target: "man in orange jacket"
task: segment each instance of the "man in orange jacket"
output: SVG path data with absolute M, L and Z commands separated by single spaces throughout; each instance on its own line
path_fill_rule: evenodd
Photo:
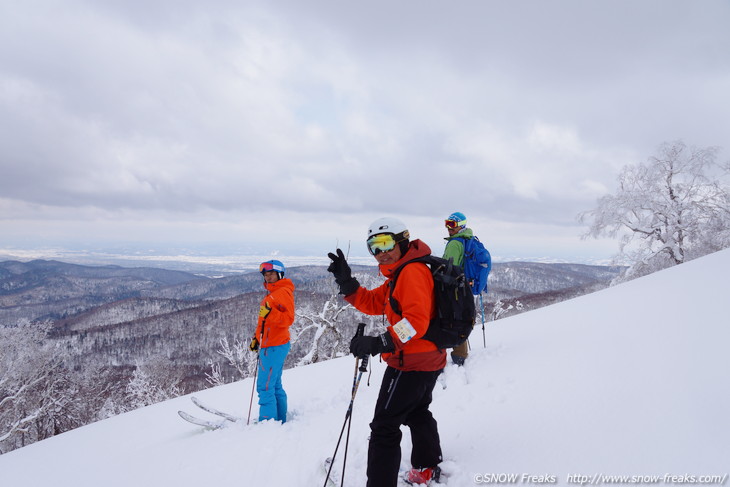
M 264 278 L 264 287 L 269 291 L 261 302 L 257 327 L 249 348 L 259 352 L 259 365 L 257 379 L 257 390 L 259 397 L 259 421 L 272 419 L 277 421 L 286 422 L 287 408 L 287 396 L 282 385 L 282 377 L 284 361 L 290 350 L 290 337 L 289 328 L 293 324 L 295 315 L 294 294 L 295 286 L 290 279 L 284 278 L 285 267 L 279 260 L 271 260 L 260 264 L 260 271 Z
M 378 262 L 380 271 L 387 279 L 385 283 L 372 290 L 364 289 L 352 275 L 342 250 L 328 254 L 332 262 L 327 270 L 333 274 L 344 298 L 363 313 L 374 315 L 384 314 L 390 324 L 385 332 L 378 336 L 355 336 L 350 343 L 350 352 L 359 357 L 381 353 L 388 366 L 384 375 L 373 418 L 368 452 L 367 483 L 368 487 L 388 487 L 397 485 L 400 458 L 401 425 L 409 426 L 412 438 L 411 470 L 406 473 L 405 480 L 412 484 L 426 484 L 433 480 L 438 481 L 442 456 L 437 424 L 429 409 L 436 380 L 446 364 L 446 353 L 431 342 L 421 338 L 425 333 L 434 314 L 433 279 L 429 268 L 423 263 L 414 263 L 404 266 L 391 293 L 401 308 L 401 314 L 395 313 L 390 304 L 390 281 L 396 269 L 415 258 L 431 254 L 430 248 L 420 240 L 410 241 L 408 229 L 400 220 L 393 218 L 381 218 L 372 223 L 368 231 L 367 245 L 369 250 Z

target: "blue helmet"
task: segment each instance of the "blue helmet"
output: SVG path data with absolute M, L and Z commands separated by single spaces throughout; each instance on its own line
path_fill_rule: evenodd
M 270 271 L 276 271 L 280 279 L 284 277 L 285 271 L 285 267 L 283 263 L 277 260 L 270 260 L 260 264 L 259 272 L 263 274 Z
M 449 228 L 463 228 L 467 226 L 467 221 L 466 217 L 463 213 L 459 212 L 455 212 L 449 215 L 445 221 L 445 225 Z

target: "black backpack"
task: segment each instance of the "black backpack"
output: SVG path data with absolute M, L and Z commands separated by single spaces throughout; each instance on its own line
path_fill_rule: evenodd
M 452 348 L 461 344 L 466 341 L 474 326 L 476 315 L 476 309 L 473 295 L 462 268 L 454 265 L 451 261 L 431 255 L 416 258 L 405 263 L 396 269 L 389 283 L 390 291 L 389 301 L 392 309 L 400 316 L 401 312 L 399 304 L 392 296 L 399 274 L 406 265 L 416 262 L 423 262 L 429 266 L 434 280 L 434 295 L 436 310 L 436 315 L 431 321 L 427 331 L 423 338 L 433 342 L 440 349 Z

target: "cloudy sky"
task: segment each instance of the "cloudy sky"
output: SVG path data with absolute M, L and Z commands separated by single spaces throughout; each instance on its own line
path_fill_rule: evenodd
M 691 146 L 720 146 L 723 159 L 730 155 L 730 1 L 574 1 L 462 0 L 455 2 L 420 0 L 351 2 L 338 0 L 151 1 L 0 1 L 0 248 L 143 246 L 163 253 L 172 247 L 244 252 L 280 251 L 319 254 L 351 242 L 353 254 L 365 254 L 364 233 L 371 220 L 384 215 L 398 216 L 437 253 L 443 250 L 443 219 L 454 210 L 461 210 L 497 259 L 547 257 L 577 261 L 611 256 L 618 248 L 613 241 L 583 241 L 576 214 L 594 207 L 597 198 L 615 189 L 617 173 L 623 165 L 646 161 L 663 141 L 681 139 Z

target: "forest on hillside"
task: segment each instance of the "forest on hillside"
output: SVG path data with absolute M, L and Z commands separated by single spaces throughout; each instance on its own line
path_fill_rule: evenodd
M 260 274 L 254 272 L 212 279 L 178 271 L 110 266 L 82 266 L 53 261 L 0 261 L 0 452 L 5 452 L 97 420 L 175 396 L 248 377 L 255 366 L 255 355 L 246 348 L 255 327 L 259 303 L 264 295 Z M 292 349 L 285 366 L 290 367 L 326 360 L 347 353 L 348 344 L 358 322 L 366 322 L 372 332 L 383 325 L 382 317 L 366 317 L 345 303 L 324 266 L 305 266 L 288 269 L 287 276 L 296 283 L 296 319 L 292 329 Z M 581 295 L 607 286 L 621 269 L 615 267 L 515 262 L 494 265 L 489 281 L 489 292 L 483 295 L 485 334 L 491 321 Z M 374 266 L 353 266 L 354 274 L 364 286 L 371 288 L 383 282 Z M 481 317 L 471 340 L 472 346 L 481 346 Z

